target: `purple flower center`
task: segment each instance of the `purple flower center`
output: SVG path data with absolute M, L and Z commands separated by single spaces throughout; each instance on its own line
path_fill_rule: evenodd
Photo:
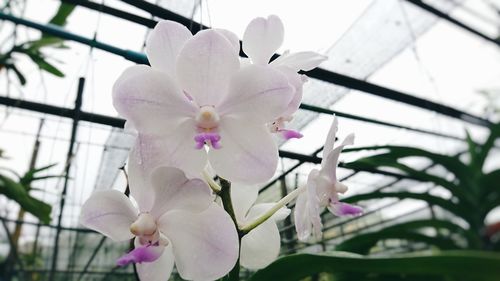
M 196 149 L 200 149 L 204 147 L 205 144 L 209 145 L 213 148 L 215 149 L 219 149 L 221 147 L 219 142 L 220 142 L 221 137 L 218 133 L 210 132 L 203 132 L 196 135 L 195 135 L 194 139 L 196 143 Z

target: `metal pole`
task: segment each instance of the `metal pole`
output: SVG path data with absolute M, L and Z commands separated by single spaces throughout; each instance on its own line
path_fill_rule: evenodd
M 59 239 L 61 231 L 61 226 L 67 191 L 68 186 L 69 182 L 69 176 L 70 170 L 74 155 L 74 146 L 76 142 L 77 131 L 78 127 L 78 122 L 80 121 L 80 117 L 83 95 L 84 86 L 85 82 L 85 78 L 81 77 L 79 80 L 77 94 L 75 102 L 75 106 L 73 112 L 73 122 L 70 141 L 69 147 L 66 160 L 65 173 L 64 184 L 63 189 L 61 194 L 61 198 L 59 207 L 60 211 L 59 213 L 53 251 L 51 271 L 50 271 L 48 280 L 50 281 L 54 280 L 54 275 L 57 268 L 58 249 L 59 245 Z

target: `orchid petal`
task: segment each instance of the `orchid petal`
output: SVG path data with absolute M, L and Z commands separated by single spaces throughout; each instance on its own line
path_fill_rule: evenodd
M 164 73 L 147 66 L 141 65 L 137 65 L 127 69 L 115 83 L 113 89 L 113 104 L 117 111 L 130 122 L 131 122 L 134 128 L 143 133 L 166 134 L 174 132 L 167 129 L 177 127 L 182 121 L 191 116 L 195 116 L 197 109 L 191 101 L 190 103 L 182 92 L 172 80 Z
M 173 21 L 160 21 L 151 32 L 146 42 L 146 53 L 149 61 L 152 67 L 165 72 L 171 77 L 175 79 L 176 75 L 175 67 L 178 54 L 188 39 L 192 37 L 191 33 L 185 26 Z
M 182 170 L 172 167 L 158 167 L 152 174 L 151 179 L 151 183 L 154 189 L 155 200 L 150 214 L 157 218 L 169 211 L 174 210 L 184 210 L 194 212 L 200 212 L 206 210 L 212 203 L 214 198 L 213 197 L 209 187 L 205 182 L 199 179 L 194 179 L 188 180 Z
M 161 231 L 168 237 L 172 244 L 177 269 L 180 275 L 183 279 L 194 280 L 215 280 L 227 274 L 235 264 L 238 257 L 238 235 L 233 222 L 229 215 L 220 207 L 214 202 L 207 210 L 201 213 L 196 213 L 177 210 L 171 211 L 163 215 L 159 220 L 159 226 Z
M 323 157 L 322 163 L 323 169 L 322 167 L 321 174 L 327 176 L 333 184 L 337 181 L 337 174 L 336 172 L 338 164 L 340 154 L 342 150 L 346 145 L 350 145 L 354 144 L 354 134 L 349 134 L 340 145 L 327 154 L 326 161 Z
M 225 29 L 220 29 L 216 28 L 212 30 L 214 30 L 222 34 L 231 44 L 235 52 L 239 55 L 240 49 L 240 42 L 237 35 L 230 31 Z
M 285 66 L 280 66 L 275 68 L 286 76 L 290 85 L 294 87 L 294 93 L 292 98 L 288 104 L 286 110 L 282 114 L 282 116 L 290 116 L 294 114 L 298 109 L 301 103 L 303 94 L 303 88 L 304 80 L 302 79 L 304 76 L 297 73 L 291 69 Z
M 284 27 L 282 22 L 279 17 L 272 15 L 266 19 L 261 17 L 255 19 L 250 22 L 245 31 L 243 37 L 243 50 L 252 60 L 254 64 L 267 64 L 272 56 L 282 44 L 284 39 Z
M 240 186 L 234 186 L 230 189 L 230 193 L 236 218 L 239 223 L 244 223 L 246 215 L 254 203 L 257 199 L 259 189 L 255 186 L 250 186 L 242 185 Z
M 331 202 L 333 203 L 329 204 L 328 209 L 331 213 L 337 216 L 358 216 L 363 214 L 363 210 L 361 207 L 341 202 Z
M 136 220 L 138 213 L 137 211 L 128 198 L 122 193 L 116 190 L 95 191 L 87 200 L 82 207 L 80 218 L 80 223 L 86 227 L 92 229 L 101 233 L 115 241 L 124 241 L 132 238 L 133 236 L 129 229 L 130 225 Z
M 157 141 L 151 140 L 151 145 L 153 145 L 155 150 L 158 155 L 155 157 L 164 157 L 164 159 L 168 160 L 168 165 L 183 170 L 188 178 L 201 177 L 201 172 L 207 163 L 207 153 L 202 149 L 196 149 L 196 144 L 194 140 L 196 133 L 196 126 L 195 121 L 191 119 L 192 120 L 187 120 L 180 124 L 175 130 L 175 135 L 165 137 Z
M 319 66 L 323 62 L 328 59 L 328 57 L 315 52 L 307 51 L 299 52 L 287 54 L 284 54 L 276 59 L 270 64 L 277 66 L 286 66 L 290 68 L 297 73 L 300 70 L 309 71 Z
M 229 91 L 223 102 L 219 105 L 218 110 L 220 115 L 229 115 L 244 116 L 248 118 L 259 120 L 259 122 L 266 123 L 272 121 L 280 116 L 286 109 L 293 97 L 294 89 L 289 83 L 287 77 L 279 71 L 267 66 L 252 65 L 243 68 L 235 74 L 231 81 Z
M 264 182 L 271 178 L 274 174 L 276 170 L 278 162 L 278 150 L 274 141 L 268 129 L 263 125 L 256 125 L 252 119 L 232 118 L 227 116 L 220 122 L 221 149 L 211 149 L 209 152 L 209 160 L 214 170 L 222 177 L 234 182 L 246 184 L 254 184 Z
M 325 143 L 323 150 L 323 158 L 321 164 L 323 168 L 327 160 L 326 159 L 330 153 L 333 149 L 336 138 L 336 136 L 338 129 L 338 120 L 336 116 L 334 114 L 332 124 L 329 130 Z
M 125 266 L 132 263 L 148 263 L 153 262 L 159 259 L 162 255 L 164 251 L 164 246 L 154 245 L 138 245 L 131 251 L 120 257 L 117 261 L 117 266 Z
M 303 135 L 299 132 L 292 130 L 283 129 L 279 131 L 281 135 L 285 140 L 289 140 L 295 138 L 297 138 L 298 139 L 303 137 Z
M 170 244 L 163 248 L 164 249 L 163 253 L 156 261 L 148 263 L 136 264 L 137 272 L 139 276 L 141 281 L 168 281 L 171 274 L 174 266 L 174 258 L 173 254 L 172 245 Z
M 241 251 L 240 262 L 243 267 L 254 270 L 264 268 L 272 262 L 278 257 L 281 242 L 278 228 L 275 222 L 271 220 L 268 220 L 249 232 L 249 233 L 242 238 L 241 243 Z
M 307 241 L 312 233 L 312 225 L 311 218 L 309 214 L 308 199 L 308 192 L 304 192 L 299 194 L 297 198 L 294 213 L 294 217 L 295 227 L 297 234 L 297 238 L 301 241 Z
M 319 174 L 319 170 L 314 169 L 310 173 L 308 177 L 307 184 L 307 191 L 308 195 L 307 198 L 308 200 L 307 207 L 309 219 L 311 223 L 311 234 L 315 240 L 319 240 L 322 235 L 322 227 L 323 227 L 320 214 L 323 207 L 320 205 L 323 198 L 327 199 L 329 194 L 328 190 L 321 189 L 321 186 L 318 186 L 316 179 L 318 178 Z
M 205 30 L 199 32 L 186 42 L 178 57 L 177 64 L 177 76 L 180 84 L 187 93 L 194 98 L 195 102 L 200 106 L 209 105 L 217 105 L 223 96 L 227 93 L 230 79 L 233 74 L 239 69 L 239 61 L 238 56 L 230 42 L 225 36 L 215 30 Z

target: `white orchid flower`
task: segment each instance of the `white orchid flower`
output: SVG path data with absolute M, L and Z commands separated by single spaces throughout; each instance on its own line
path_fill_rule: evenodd
M 278 257 L 281 245 L 280 234 L 277 225 L 277 221 L 283 220 L 290 214 L 290 210 L 286 207 L 282 207 L 264 222 L 254 228 L 241 239 L 240 263 L 243 267 L 254 270 L 264 268 L 272 262 Z M 239 225 L 244 225 L 254 220 L 273 207 L 276 203 L 264 203 L 254 204 L 258 196 L 258 189 L 254 186 L 236 186 L 231 189 L 231 197 L 236 218 Z
M 281 115 L 286 109 L 293 96 L 293 88 L 282 73 L 270 67 L 255 65 L 240 69 L 238 54 L 239 44 L 235 35 L 226 30 L 203 30 L 193 36 L 183 25 L 170 21 L 161 21 L 155 28 L 146 42 L 146 51 L 152 67 L 141 65 L 129 67 L 116 82 L 113 89 L 113 103 L 118 112 L 128 120 L 139 133 L 155 135 L 161 138 L 167 151 L 164 157 L 169 159 L 187 173 L 199 175 L 207 163 L 207 151 L 209 163 L 219 175 L 231 181 L 246 183 L 255 183 L 265 181 L 272 177 L 277 166 L 278 150 L 266 126 L 267 122 Z
M 306 76 L 296 73 L 301 70 L 309 71 L 315 68 L 328 58 L 325 56 L 311 51 L 292 53 L 286 51 L 279 57 L 270 63 L 270 59 L 283 43 L 284 37 L 284 26 L 279 16 L 271 15 L 267 19 L 262 17 L 256 18 L 250 22 L 245 31 L 242 42 L 243 51 L 247 54 L 251 61 L 255 65 L 269 65 L 278 70 L 287 77 L 289 82 L 294 88 L 294 96 L 290 101 L 285 112 L 277 118 L 270 121 L 269 128 L 271 132 L 281 134 L 282 137 L 286 139 L 303 137 L 300 133 L 292 130 L 285 129 L 285 123 L 291 121 L 293 115 L 298 109 L 302 99 L 303 83 L 308 80 Z
M 322 226 L 320 214 L 325 207 L 333 214 L 337 216 L 343 216 L 352 215 L 354 216 L 361 215 L 363 211 L 360 207 L 341 202 L 339 200 L 339 193 L 343 194 L 347 191 L 348 187 L 338 180 L 336 171 L 340 154 L 344 146 L 354 144 L 354 134 L 348 135 L 341 144 L 334 149 L 334 144 L 338 127 L 338 122 L 335 116 L 325 143 L 322 162 L 320 170 L 315 169 L 311 171 L 308 177 L 306 192 L 301 193 L 297 199 L 294 216 L 298 239 L 302 241 L 308 240 L 311 236 L 316 239 L 320 239 Z
M 137 203 L 137 209 L 124 194 L 116 190 L 97 191 L 83 204 L 80 221 L 83 225 L 101 233 L 115 241 L 123 241 L 135 238 L 135 249 L 118 259 L 117 263 L 120 267 L 130 263 L 136 263 L 139 276 L 142 281 L 154 281 L 167 280 L 173 270 L 174 262 L 181 277 L 188 280 L 215 280 L 227 274 L 236 263 L 238 256 L 238 235 L 231 218 L 222 208 L 213 202 L 214 198 L 206 183 L 198 179 L 188 180 L 180 169 L 169 167 L 158 167 L 149 180 L 142 178 L 134 178 L 143 174 L 142 164 L 131 159 L 129 168 L 130 188 L 131 194 Z M 141 187 L 137 183 L 145 183 Z

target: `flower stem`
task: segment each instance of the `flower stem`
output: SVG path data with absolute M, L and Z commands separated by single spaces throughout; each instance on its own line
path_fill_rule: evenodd
M 219 193 L 217 194 L 221 197 L 224 209 L 225 209 L 232 219 L 235 226 L 238 232 L 239 246 L 239 252 L 241 249 L 241 241 L 242 235 L 238 228 L 238 225 L 231 198 L 230 193 L 231 183 L 223 178 L 219 178 L 220 182 L 220 186 L 221 188 Z M 223 280 L 230 281 L 239 281 L 240 262 L 239 255 L 235 265 L 233 268 Z
M 261 224 L 271 217 L 273 214 L 296 198 L 299 194 L 306 190 L 305 189 L 304 187 L 299 187 L 280 200 L 270 209 L 258 217 L 254 220 L 245 225 L 240 228 L 240 232 L 244 235 L 251 231 L 253 229 Z
M 206 170 L 203 170 L 202 174 L 211 189 L 217 194 L 220 192 L 221 192 L 221 186 L 214 181 L 214 180 L 209 174 Z

